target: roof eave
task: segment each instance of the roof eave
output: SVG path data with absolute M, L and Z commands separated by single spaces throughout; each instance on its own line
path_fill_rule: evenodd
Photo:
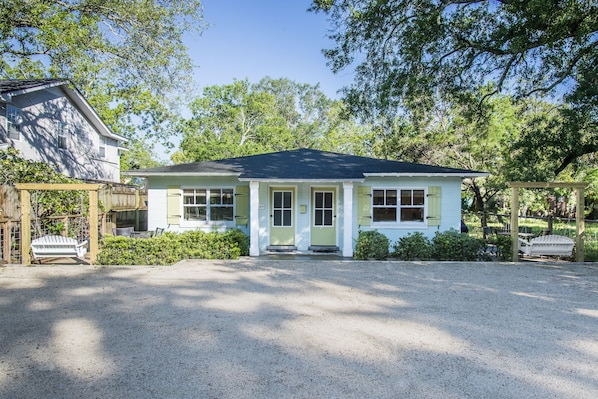
M 463 173 L 457 172 L 453 173 L 364 173 L 364 176 L 369 177 L 457 177 L 466 178 L 481 177 L 485 177 L 489 176 L 489 173 L 481 172 L 465 172 Z
M 41 90 L 46 90 L 55 87 L 63 86 L 64 85 L 68 85 L 69 82 L 66 80 L 57 80 L 57 81 L 46 83 L 42 85 L 29 87 L 27 88 L 15 90 L 7 91 L 0 95 L 0 101 L 7 102 L 11 102 L 14 96 L 24 95 L 33 92 Z
M 120 135 L 113 132 L 103 121 L 85 98 L 80 93 L 77 89 L 71 89 L 68 84 L 64 84 L 64 90 L 73 103 L 75 103 L 87 118 L 96 128 L 100 134 L 118 141 L 124 143 L 128 142 L 128 139 Z
M 158 177 L 170 177 L 174 176 L 195 177 L 238 177 L 241 173 L 212 173 L 190 172 L 138 172 L 134 170 L 121 172 L 126 176 L 147 177 L 151 177 L 149 176 Z
M 354 182 L 362 182 L 366 179 L 362 178 L 356 178 L 334 179 L 324 179 L 320 178 L 310 179 L 294 179 L 272 178 L 258 178 L 244 177 L 237 180 L 241 181 L 245 181 L 249 182 L 254 181 L 268 183 L 331 183 Z

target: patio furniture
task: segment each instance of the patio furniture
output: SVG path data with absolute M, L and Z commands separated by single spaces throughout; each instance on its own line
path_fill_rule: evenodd
M 572 252 L 575 244 L 574 240 L 568 237 L 557 235 L 547 235 L 533 238 L 528 241 L 519 238 L 519 251 L 528 256 L 564 256 L 568 257 L 572 256 Z
M 76 239 L 55 235 L 46 235 L 33 240 L 30 245 L 34 260 L 42 258 L 83 257 L 87 251 L 86 247 L 89 242 L 86 240 L 80 243 Z
M 122 227 L 120 228 L 114 228 L 113 231 L 113 235 L 116 236 L 120 236 L 131 237 L 132 233 L 133 233 L 134 229 L 133 227 Z

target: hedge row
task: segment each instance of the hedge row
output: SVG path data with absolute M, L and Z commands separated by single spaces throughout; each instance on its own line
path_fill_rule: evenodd
M 104 265 L 171 265 L 179 261 L 187 259 L 235 259 L 249 254 L 249 238 L 239 230 L 230 230 L 224 233 L 195 231 L 180 233 L 165 233 L 159 237 L 145 238 L 133 238 L 118 236 L 106 236 L 98 254 L 97 263 Z
M 399 239 L 393 246 L 393 253 L 390 252 L 388 238 L 376 230 L 366 231 L 360 231 L 358 237 L 354 254 L 355 259 L 365 260 L 372 258 L 382 260 L 390 256 L 403 260 L 441 260 L 464 261 L 487 260 L 486 243 L 482 240 L 463 234 L 453 229 L 445 232 L 437 232 L 431 240 L 419 232 L 412 233 Z

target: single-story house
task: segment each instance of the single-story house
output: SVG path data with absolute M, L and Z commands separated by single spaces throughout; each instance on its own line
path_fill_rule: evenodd
M 175 165 L 130 171 L 126 174 L 147 178 L 148 190 L 148 229 L 167 227 L 168 231 L 202 230 L 210 231 L 240 228 L 250 237 L 250 255 L 255 256 L 272 251 L 291 250 L 308 253 L 312 251 L 339 251 L 344 257 L 352 257 L 354 245 L 359 230 L 375 229 L 384 234 L 393 242 L 405 235 L 418 231 L 431 237 L 437 231 L 461 228 L 461 179 L 488 176 L 483 172 L 379 159 L 306 149 L 301 149 L 235 158 Z

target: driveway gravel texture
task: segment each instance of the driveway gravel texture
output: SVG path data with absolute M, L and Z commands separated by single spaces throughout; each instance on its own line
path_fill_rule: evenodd
M 96 267 L 85 265 L 8 266 L 0 268 L 0 398 L 503 398 L 598 398 L 598 265 L 569 263 L 524 263 L 380 262 L 243 259 L 236 261 L 185 261 L 170 267 Z

